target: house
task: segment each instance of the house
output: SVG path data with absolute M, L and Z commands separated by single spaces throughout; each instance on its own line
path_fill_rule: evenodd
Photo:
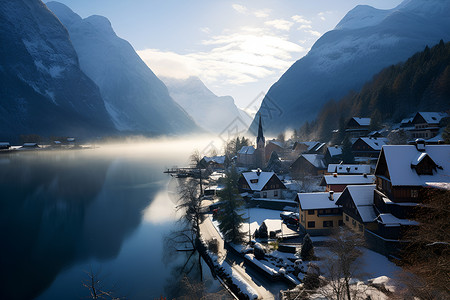
M 225 156 L 214 156 L 210 157 L 204 156 L 200 161 L 198 164 L 198 167 L 205 169 L 209 167 L 210 168 L 214 170 L 217 169 L 224 169 L 225 165 Z
M 339 175 L 335 173 L 331 175 L 324 175 L 320 184 L 322 186 L 326 186 L 326 191 L 342 192 L 349 185 L 362 185 L 373 184 L 375 180 L 375 175 L 369 175 L 365 174 L 361 175 Z
M 428 139 L 435 137 L 439 132 L 440 126 L 440 122 L 443 118 L 448 117 L 448 114 L 443 112 L 417 112 L 412 121 L 414 128 L 410 130 L 413 139 L 419 138 Z
M 342 212 L 341 208 L 336 204 L 336 200 L 340 197 L 341 193 L 327 192 L 320 192 L 316 193 L 298 193 L 295 199 L 299 204 L 299 213 L 300 219 L 299 221 L 302 229 L 311 235 L 319 235 L 328 234 L 334 228 L 343 225 Z
M 377 227 L 376 221 L 377 215 L 373 204 L 375 185 L 371 184 L 372 185 L 350 185 L 346 187 L 337 201 L 336 204 L 342 207 L 343 219 L 344 225 L 356 232 L 363 234 L 366 227 L 367 228 L 373 230 Z
M 360 137 L 353 143 L 352 148 L 352 152 L 355 157 L 378 157 L 381 150 L 382 146 L 386 145 L 388 141 L 387 138 L 376 138 L 364 137 Z
M 398 250 L 402 241 L 402 237 L 405 230 L 416 224 L 412 219 L 414 208 L 422 202 L 425 189 L 434 185 L 444 185 L 450 183 L 450 145 L 425 145 L 424 140 L 418 140 L 415 145 L 388 145 L 383 147 L 375 170 L 376 182 L 376 188 L 374 192 L 374 205 L 378 213 L 376 230 L 366 230 L 368 240 L 374 249 L 384 254 L 391 254 Z
M 334 174 L 334 173 L 338 174 L 357 175 L 366 174 L 370 174 L 371 172 L 371 166 L 369 165 L 357 164 L 329 164 L 328 166 L 326 175 Z
M 369 133 L 369 127 L 371 122 L 371 118 L 367 118 L 353 117 L 347 122 L 346 127 L 346 133 L 349 138 L 356 138 L 360 137 L 365 136 Z
M 18 149 L 35 149 L 40 148 L 38 144 L 36 143 L 25 143 Z
M 251 193 L 258 197 L 265 198 L 282 198 L 282 191 L 287 189 L 283 183 L 274 172 L 263 172 L 259 169 L 256 171 L 246 172 L 242 173 L 242 174 L 238 181 L 238 187 L 240 192 L 242 193 L 246 192 Z M 258 196 L 254 194 L 259 194 Z
M 237 156 L 237 163 L 240 167 L 241 166 L 251 167 L 256 165 L 255 158 L 255 151 L 256 149 L 252 146 L 244 146 L 238 151 Z
M 267 161 L 269 160 L 272 153 L 272 152 L 276 152 L 277 153 L 279 157 L 285 157 L 289 152 L 290 154 L 290 149 L 285 149 L 284 145 L 280 142 L 275 140 L 270 140 L 265 146 L 265 161 Z
M 11 146 L 9 142 L 0 142 L 0 150 L 5 150 L 10 149 Z
M 299 175 L 308 175 L 317 176 L 325 173 L 326 168 L 324 160 L 324 156 L 319 154 L 302 154 L 294 161 L 290 167 L 290 171 L 294 174 Z
M 328 147 L 327 148 L 325 154 L 325 162 L 328 164 L 334 164 L 338 163 L 342 161 L 342 147 L 337 145 L 332 146 Z

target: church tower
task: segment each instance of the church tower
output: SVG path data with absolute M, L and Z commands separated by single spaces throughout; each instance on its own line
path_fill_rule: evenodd
M 256 161 L 257 167 L 262 168 L 264 167 L 265 163 L 265 138 L 263 134 L 262 122 L 261 113 L 259 116 L 259 122 L 258 133 L 256 141 L 257 148 L 255 152 L 256 152 Z

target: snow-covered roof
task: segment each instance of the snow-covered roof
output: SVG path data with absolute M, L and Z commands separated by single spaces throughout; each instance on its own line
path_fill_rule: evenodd
M 354 120 L 361 126 L 369 126 L 371 121 L 371 119 L 369 118 L 363 118 L 357 117 L 353 117 Z
M 372 185 L 350 185 L 345 188 L 349 192 L 359 214 L 363 222 L 371 222 L 375 220 L 377 216 L 375 213 L 373 206 L 374 191 L 376 186 L 371 184 Z M 342 201 L 338 198 L 337 204 L 342 205 Z
M 389 213 L 382 213 L 384 214 L 380 214 L 377 219 L 383 224 L 387 226 L 391 226 L 410 225 L 418 225 L 418 222 L 412 220 L 406 219 L 400 219 L 396 217 Z
M 247 182 L 251 190 L 256 191 L 261 191 L 267 183 L 272 177 L 277 175 L 273 172 L 255 172 L 251 171 L 253 172 L 246 172 L 242 173 L 242 174 L 244 178 Z
M 205 156 L 203 159 L 208 163 L 213 162 L 219 164 L 223 164 L 225 161 L 225 156 L 215 156 L 209 157 Z
M 239 151 L 238 153 L 241 154 L 254 154 L 255 150 L 256 149 L 252 146 L 243 146 Z
M 10 146 L 10 143 L 8 142 L 0 142 L 0 146 L 5 147 L 6 146 Z
M 440 120 L 448 116 L 447 113 L 441 112 L 418 112 L 417 114 L 421 116 L 428 124 L 439 124 Z
M 435 188 L 443 190 L 446 190 L 450 191 L 450 182 L 426 182 L 426 186 L 429 187 Z
M 335 156 L 341 155 L 342 153 L 342 148 L 339 146 L 334 146 L 332 147 L 328 147 L 327 149 L 332 157 Z
M 330 173 L 347 174 L 362 174 L 366 173 L 366 174 L 370 173 L 371 169 L 371 165 L 353 164 L 329 164 L 328 166 L 328 170 L 326 170 Z
M 426 186 L 427 184 L 436 182 L 443 183 L 450 183 L 450 145 L 425 145 L 425 152 L 418 151 L 415 145 L 387 145 L 383 147 L 382 153 L 384 154 L 389 172 L 390 179 L 393 186 Z M 425 153 L 440 167 L 433 170 L 433 175 L 418 175 L 415 169 L 411 168 L 412 163 L 417 161 L 418 157 Z
M 322 182 L 326 184 L 327 185 L 340 185 L 369 184 L 373 184 L 375 179 L 375 175 L 342 175 L 334 174 L 332 175 L 324 175 Z
M 362 221 L 365 223 L 369 222 L 373 222 L 377 217 L 373 205 L 369 205 L 367 206 L 357 206 L 357 208 L 358 212 L 361 217 Z
M 411 121 L 415 118 L 413 117 L 409 117 L 411 118 L 406 118 L 401 120 L 401 124 L 407 124 L 411 122 L 413 122 Z
M 22 147 L 35 147 L 39 145 L 36 143 L 24 143 Z
M 336 205 L 336 201 L 342 193 L 333 193 L 333 200 L 330 200 L 330 192 L 317 192 L 315 193 L 299 193 L 297 194 L 300 204 L 301 210 L 321 209 L 340 208 Z
M 363 137 L 358 138 L 361 139 L 363 141 L 373 149 L 376 150 L 381 150 L 382 146 L 387 144 L 388 141 L 387 138 L 375 138 Z
M 325 169 L 326 168 L 323 158 L 324 160 L 324 156 L 319 154 L 303 154 L 300 156 L 302 156 L 309 162 L 317 168 L 321 169 Z
M 284 148 L 284 146 L 281 142 L 274 140 L 270 140 L 269 143 L 271 143 L 281 148 Z

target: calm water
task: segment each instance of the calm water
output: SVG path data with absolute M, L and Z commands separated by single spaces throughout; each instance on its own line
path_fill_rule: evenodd
M 163 257 L 163 239 L 176 225 L 175 205 L 167 190 L 170 178 L 161 172 L 168 167 L 186 164 L 192 148 L 173 142 L 145 144 L 106 146 L 91 150 L 23 153 L 11 155 L 0 155 L 0 299 L 87 299 L 90 291 L 82 285 L 89 278 L 87 274 L 90 270 L 97 275 L 100 282 L 99 287 L 130 299 L 151 299 L 170 295 L 178 286 L 176 275 L 180 273 L 178 267 L 184 264 L 186 254 L 182 253 L 172 258 Z M 204 275 L 210 279 L 209 269 L 204 268 Z M 193 277 L 198 272 L 194 265 Z

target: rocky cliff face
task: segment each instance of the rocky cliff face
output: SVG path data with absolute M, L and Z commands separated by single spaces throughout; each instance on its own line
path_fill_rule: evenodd
M 352 90 L 358 90 L 377 73 L 386 67 L 405 60 L 415 53 L 424 49 L 426 45 L 433 46 L 441 40 L 450 41 L 450 1 L 442 0 L 406 0 L 396 8 L 389 10 L 379 10 L 369 6 L 358 6 L 347 14 L 333 30 L 324 34 L 314 45 L 307 55 L 293 64 L 277 82 L 269 90 L 259 111 L 262 115 L 266 131 L 276 133 L 288 128 L 297 128 L 306 121 L 312 120 L 326 102 L 332 99 L 338 100 Z M 250 130 L 256 133 L 257 123 L 254 119 Z M 267 110 L 273 108 L 272 112 Z
M 77 55 L 73 47 L 66 29 L 41 1 L 35 0 L 0 1 L 0 115 L 0 136 L 4 139 L 12 139 L 21 134 L 91 136 L 114 133 L 115 129 L 106 110 L 99 90 L 95 83 L 81 71 Z
M 116 35 L 109 21 L 104 17 L 96 15 L 83 19 L 63 4 L 56 2 L 50 2 L 46 4 L 61 21 L 67 29 L 79 59 L 81 68 L 99 87 L 104 100 L 104 104 L 113 121 L 116 128 L 121 132 L 166 134 L 177 134 L 191 132 L 198 129 L 195 123 L 190 117 L 170 96 L 166 87 L 140 58 L 130 44 Z

